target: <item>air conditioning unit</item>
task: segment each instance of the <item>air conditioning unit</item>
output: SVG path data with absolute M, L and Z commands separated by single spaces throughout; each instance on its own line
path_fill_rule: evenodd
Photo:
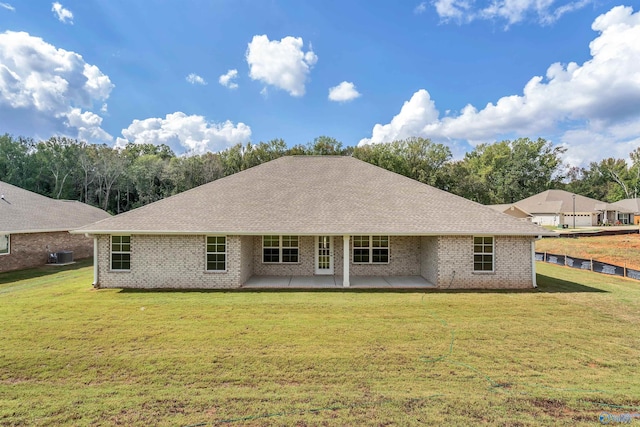
M 71 251 L 60 251 L 58 252 L 49 254 L 49 263 L 52 264 L 65 264 L 72 263 L 73 261 L 73 252 Z

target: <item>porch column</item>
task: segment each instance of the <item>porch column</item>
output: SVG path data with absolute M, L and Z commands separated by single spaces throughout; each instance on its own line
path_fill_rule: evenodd
M 350 287 L 349 272 L 349 262 L 350 258 L 349 245 L 349 235 L 344 235 L 343 238 L 343 287 Z

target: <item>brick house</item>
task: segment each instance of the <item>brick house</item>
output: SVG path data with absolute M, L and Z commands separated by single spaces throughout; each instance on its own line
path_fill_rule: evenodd
M 270 278 L 277 285 L 290 286 L 292 278 L 323 278 L 345 287 L 380 278 L 418 278 L 424 285 L 446 288 L 535 288 L 534 240 L 537 236 L 550 234 L 540 227 L 497 212 L 490 208 L 350 157 L 328 156 L 293 156 L 278 159 L 128 212 L 73 231 L 94 237 L 94 286 L 109 288 L 240 288 L 260 278 Z
M 55 200 L 0 181 L 0 272 L 36 267 L 46 264 L 49 258 L 49 254 L 61 251 L 72 251 L 74 259 L 89 258 L 93 252 L 93 241 L 84 235 L 70 235 L 70 230 L 107 218 L 109 214 L 102 210 L 77 201 Z

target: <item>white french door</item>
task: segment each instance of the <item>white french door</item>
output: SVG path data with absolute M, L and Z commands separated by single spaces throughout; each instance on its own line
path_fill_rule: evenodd
M 332 239 L 333 241 L 333 236 L 317 236 L 315 242 L 315 274 L 320 275 L 330 275 L 334 274 L 334 257 Z

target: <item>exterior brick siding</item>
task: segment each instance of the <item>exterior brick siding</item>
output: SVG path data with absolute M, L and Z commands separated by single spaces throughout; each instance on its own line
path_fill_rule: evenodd
M 99 276 L 98 282 L 100 288 L 166 288 L 199 289 L 238 288 L 243 282 L 243 276 L 247 276 L 248 268 L 244 270 L 240 267 L 243 256 L 242 243 L 248 240 L 238 236 L 227 236 L 227 272 L 206 272 L 206 241 L 203 235 L 188 236 L 144 235 L 131 235 L 131 271 L 110 271 L 110 235 L 102 235 L 98 238 Z
M 494 236 L 495 268 L 493 273 L 474 273 L 473 268 L 473 236 L 440 236 L 439 241 L 438 254 L 438 272 L 436 285 L 440 288 L 465 288 L 498 289 L 533 288 L 533 281 L 531 243 L 534 237 L 505 236 Z
M 49 253 L 63 251 L 72 251 L 75 260 L 91 257 L 93 254 L 93 239 L 82 235 L 73 235 L 65 231 L 59 232 L 37 233 L 10 234 L 10 254 L 0 255 L 0 272 L 31 268 L 46 265 Z
M 264 276 L 312 276 L 315 272 L 315 236 L 299 236 L 299 262 L 294 264 L 266 264 L 262 262 L 262 236 L 227 236 L 227 272 L 207 272 L 205 257 L 205 236 L 165 236 L 131 235 L 131 271 L 110 271 L 110 236 L 105 235 L 98 238 L 99 276 L 99 287 L 111 288 L 191 288 L 195 289 L 238 288 L 253 275 Z M 532 288 L 531 237 L 495 236 L 495 271 L 491 273 L 473 273 L 473 236 L 390 236 L 389 264 L 350 264 L 350 276 L 400 276 L 419 275 L 440 288 Z M 334 260 L 334 275 L 343 276 L 343 236 L 333 236 Z
M 310 276 L 314 275 L 315 269 L 315 237 L 311 236 L 299 236 L 298 240 L 299 246 L 299 259 L 298 263 L 285 264 L 269 263 L 263 263 L 262 253 L 262 236 L 253 236 L 254 252 L 254 269 L 253 274 L 263 276 Z
M 416 276 L 420 275 L 420 237 L 414 236 L 389 236 L 389 262 L 386 264 L 353 264 L 353 249 L 350 250 L 350 276 Z M 339 242 L 342 243 L 342 238 Z
M 439 237 L 435 236 L 422 236 L 420 243 L 420 275 L 431 284 L 437 285 L 438 279 L 438 253 Z

